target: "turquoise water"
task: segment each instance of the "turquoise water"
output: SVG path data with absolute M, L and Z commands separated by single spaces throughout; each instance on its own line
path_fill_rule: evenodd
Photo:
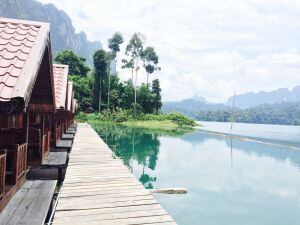
M 296 147 L 300 147 L 300 126 L 275 125 L 265 124 L 259 124 L 237 123 L 233 123 L 231 131 L 231 123 L 209 122 L 204 122 L 199 121 L 198 123 L 202 125 L 201 129 L 208 131 L 217 132 L 228 134 L 238 135 L 253 138 L 260 140 Z
M 98 132 L 117 153 L 138 179 L 148 188 L 186 187 L 189 193 L 185 195 L 175 195 L 155 194 L 156 198 L 180 225 L 268 225 L 300 225 L 300 151 L 293 149 L 264 144 L 250 141 L 243 141 L 213 134 L 199 130 L 187 134 L 161 133 L 153 131 L 115 126 L 103 126 L 95 128 Z M 295 135 L 291 143 L 297 143 L 300 136 Z M 251 133 L 256 131 L 253 127 Z M 285 139 L 284 144 L 289 142 Z M 284 131 L 288 131 L 288 126 Z

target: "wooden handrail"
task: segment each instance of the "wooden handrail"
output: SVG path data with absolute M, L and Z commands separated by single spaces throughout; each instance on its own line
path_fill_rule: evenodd
M 23 176 L 26 171 L 27 167 L 27 143 L 23 143 L 25 144 L 17 144 L 15 147 L 15 166 L 14 177 L 14 181 L 17 183 L 18 180 Z

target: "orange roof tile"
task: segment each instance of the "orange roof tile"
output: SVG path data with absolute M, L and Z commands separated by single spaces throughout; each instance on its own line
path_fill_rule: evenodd
M 14 98 L 22 98 L 25 104 L 29 102 L 30 96 L 38 71 L 42 59 L 42 55 L 49 39 L 50 26 L 46 23 L 0 18 L 0 102 L 10 101 Z
M 68 72 L 68 65 L 54 64 L 53 65 L 53 74 L 54 78 L 55 94 L 56 108 L 59 109 L 64 109 L 66 108 L 67 92 L 67 86 L 68 80 L 67 82 Z

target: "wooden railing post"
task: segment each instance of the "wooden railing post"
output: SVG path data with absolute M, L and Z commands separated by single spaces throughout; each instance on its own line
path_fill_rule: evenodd
M 13 170 L 13 184 L 16 184 L 17 182 L 19 170 L 20 163 L 19 160 L 19 144 L 16 144 L 15 147 L 14 151 Z
M 20 144 L 15 145 L 14 158 L 13 176 L 13 180 L 14 184 L 16 184 L 26 171 L 27 167 L 27 143 L 26 143 L 19 145 Z
M 6 157 L 7 155 L 6 150 L 1 150 L 0 155 L 0 199 L 2 199 L 5 195 L 5 184 L 6 168 Z

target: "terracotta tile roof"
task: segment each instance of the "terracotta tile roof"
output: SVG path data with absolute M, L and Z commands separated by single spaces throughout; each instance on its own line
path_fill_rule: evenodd
M 64 109 L 66 108 L 67 92 L 67 86 L 68 80 L 67 82 L 68 74 L 68 65 L 54 64 L 53 65 L 53 74 L 54 78 L 55 94 L 56 108 L 59 109 Z
M 69 81 L 68 84 L 67 99 L 67 110 L 70 111 L 72 110 L 72 105 L 74 96 L 73 91 L 73 82 Z
M 0 18 L 0 101 L 9 101 L 14 98 L 22 98 L 26 104 L 29 100 L 30 96 L 38 71 L 42 58 L 43 53 L 48 40 L 50 31 L 49 24 L 36 22 Z

